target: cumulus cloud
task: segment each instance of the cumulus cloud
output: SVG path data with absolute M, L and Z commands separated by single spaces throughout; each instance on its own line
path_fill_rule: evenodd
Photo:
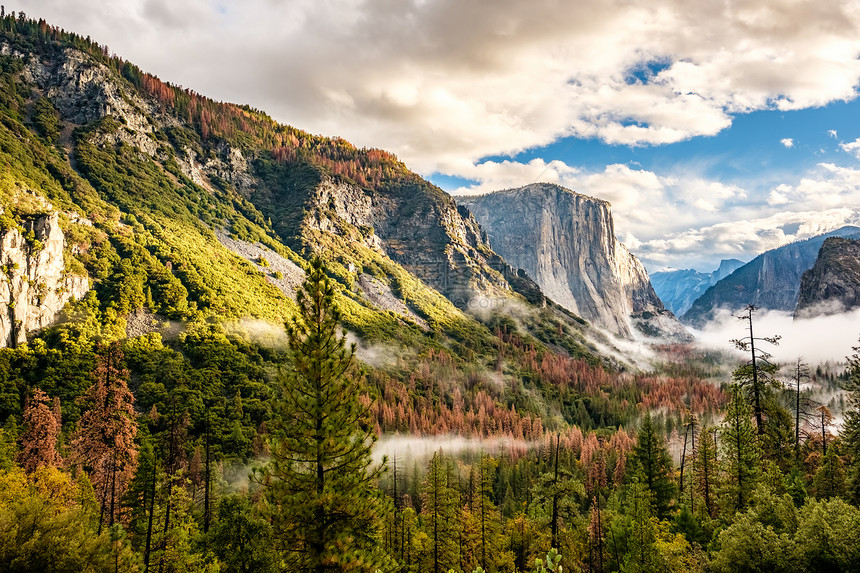
M 30 0 L 16 8 L 107 43 L 115 51 L 163 77 L 217 98 L 247 103 L 270 112 L 277 119 L 319 133 L 344 136 L 357 144 L 391 149 L 418 171 L 461 174 L 481 158 L 512 153 L 551 142 L 564 135 L 595 137 L 607 142 L 634 145 L 667 143 L 719 132 L 731 124 L 733 114 L 763 109 L 794 110 L 853 98 L 860 75 L 860 11 L 850 2 L 748 0 L 731 3 L 691 3 L 680 0 L 555 2 L 503 0 L 395 2 L 384 0 L 318 2 L 253 0 L 237 4 L 192 0 L 171 3 L 163 0 L 95 0 L 86 3 Z
M 794 142 L 792 138 L 784 138 L 780 140 L 780 142 L 783 146 L 787 148 L 791 148 L 794 146 Z
M 847 153 L 851 154 L 860 159 L 860 138 L 859 138 L 851 142 L 845 143 L 840 143 L 840 148 Z

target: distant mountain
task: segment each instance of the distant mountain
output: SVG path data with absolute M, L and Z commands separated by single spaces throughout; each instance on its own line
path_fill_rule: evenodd
M 718 308 L 727 308 L 734 311 L 752 303 L 760 308 L 793 312 L 797 304 L 802 274 L 813 266 L 821 246 L 828 237 L 860 238 L 860 227 L 846 226 L 834 231 L 783 246 L 763 253 L 711 287 L 691 305 L 690 309 L 682 316 L 682 321 L 701 328 L 712 317 Z
M 837 237 L 829 237 L 822 245 L 814 266 L 803 274 L 795 314 L 795 318 L 808 318 L 814 316 L 848 311 L 860 307 L 860 240 Z
M 718 269 L 710 273 L 705 273 L 690 269 L 684 269 L 651 273 L 650 277 L 652 285 L 656 293 L 666 307 L 678 316 L 686 312 L 695 300 L 704 293 L 706 289 L 727 276 L 746 263 L 737 259 L 721 260 L 721 262 Z
M 486 231 L 489 245 L 509 263 L 526 271 L 550 299 L 588 320 L 616 334 L 630 337 L 635 326 L 650 335 L 663 334 L 682 338 L 687 334 L 671 313 L 666 311 L 651 285 L 646 271 L 640 261 L 617 240 L 609 203 L 577 193 L 553 184 L 536 183 L 520 188 L 501 191 L 478 197 L 459 198 L 458 202 L 468 208 Z

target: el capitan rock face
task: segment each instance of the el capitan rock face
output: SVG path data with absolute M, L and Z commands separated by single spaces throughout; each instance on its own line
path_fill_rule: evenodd
M 458 198 L 459 202 L 470 209 L 485 230 L 491 247 L 514 266 L 524 269 L 550 299 L 601 327 L 621 336 L 631 336 L 634 323 L 648 334 L 668 334 L 674 337 L 686 337 L 684 330 L 664 307 L 652 288 L 646 271 L 640 261 L 617 240 L 609 203 L 573 192 L 556 185 L 539 183 L 516 189 L 502 191 L 478 197 Z
M 809 318 L 820 315 L 849 311 L 860 307 L 860 240 L 835 237 L 830 237 L 823 242 L 814 266 L 802 275 L 795 318 Z

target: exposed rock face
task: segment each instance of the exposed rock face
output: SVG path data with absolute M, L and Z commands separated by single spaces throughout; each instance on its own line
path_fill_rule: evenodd
M 813 267 L 802 275 L 795 318 L 810 318 L 814 316 L 844 312 L 860 307 L 860 240 L 831 237 L 826 239 L 822 245 Z
M 711 286 L 744 265 L 742 261 L 735 259 L 721 261 L 719 268 L 710 273 L 704 273 L 691 269 L 678 270 L 650 273 L 650 279 L 655 291 L 665 306 L 678 317 L 688 310 L 695 300 L 700 296 Z
M 337 235 L 351 241 L 357 241 L 389 257 L 462 308 L 468 308 L 470 301 L 479 296 L 508 295 L 512 290 L 520 293 L 532 302 L 542 304 L 543 298 L 539 288 L 529 278 L 518 273 L 489 247 L 479 225 L 467 210 L 458 208 L 451 196 L 424 182 L 404 183 L 381 190 L 366 188 L 322 176 L 315 185 L 280 190 L 262 189 L 260 193 L 273 193 L 273 197 L 263 201 L 277 205 L 301 195 L 300 203 L 291 210 L 301 215 L 292 221 L 289 213 L 282 216 L 272 215 L 276 228 L 282 236 L 293 236 L 297 248 L 317 248 L 325 242 L 317 233 Z M 291 193 L 292 197 L 280 197 L 274 193 Z
M 665 317 L 664 324 L 653 326 L 662 333 L 686 337 L 684 330 L 664 307 L 652 288 L 646 271 L 640 261 L 616 239 L 609 203 L 576 193 L 556 185 L 539 183 L 512 190 L 502 191 L 479 197 L 460 198 L 461 204 L 469 208 L 485 230 L 492 248 L 513 265 L 524 269 L 535 281 L 549 298 L 573 312 L 616 334 L 632 337 L 632 319 L 640 319 L 646 323 L 658 316 Z
M 18 229 L 10 229 L 0 235 L 0 264 L 3 272 L 0 278 L 0 347 L 12 347 L 26 342 L 28 333 L 50 325 L 67 302 L 82 297 L 89 289 L 88 277 L 67 275 L 64 268 L 64 235 L 59 226 L 57 212 L 24 222 L 25 234 L 33 233 L 34 240 L 28 241 Z
M 735 271 L 729 276 L 719 281 L 694 302 L 688 311 L 682 316 L 682 320 L 699 328 L 713 318 L 717 309 L 726 308 L 733 312 L 751 304 L 764 309 L 793 312 L 796 308 L 802 275 L 814 265 L 821 246 L 828 237 L 860 237 L 860 228 L 848 226 L 831 232 L 765 252 Z
M 464 309 L 476 295 L 495 295 L 518 291 L 531 301 L 543 303 L 543 296 L 533 281 L 519 274 L 487 246 L 478 224 L 467 211 L 460 211 L 451 197 L 439 189 L 417 178 L 380 189 L 367 189 L 325 176 L 312 175 L 284 188 L 268 189 L 253 167 L 253 152 L 246 157 L 242 151 L 222 142 L 205 157 L 191 147 L 177 149 L 176 160 L 183 173 L 199 185 L 213 192 L 212 180 L 227 182 L 254 202 L 286 203 L 297 208 L 280 218 L 277 207 L 268 212 L 281 236 L 295 238 L 304 247 L 314 248 L 312 231 L 347 236 L 387 255 Z M 120 128 L 93 135 L 97 144 L 127 143 L 154 157 L 160 152 L 153 132 L 179 123 L 155 104 L 116 80 L 110 70 L 78 50 L 66 49 L 48 63 L 24 54 L 14 53 L 25 60 L 25 75 L 56 107 L 62 119 L 73 124 L 84 125 L 111 115 L 122 124 Z M 0 53 L 13 53 L 9 45 L 0 45 Z
M 78 50 L 64 49 L 61 55 L 46 64 L 34 57 L 29 57 L 23 73 L 25 78 L 33 83 L 48 97 L 59 112 L 63 120 L 81 125 L 112 115 L 123 124 L 123 128 L 107 136 L 112 144 L 123 141 L 150 155 L 155 155 L 158 145 L 150 135 L 154 129 L 149 118 L 157 114 L 167 122 L 167 117 L 158 113 L 157 108 L 146 102 L 132 91 L 126 90 L 115 80 L 110 70 Z M 0 51 L 6 54 L 9 50 L 7 45 L 2 45 Z

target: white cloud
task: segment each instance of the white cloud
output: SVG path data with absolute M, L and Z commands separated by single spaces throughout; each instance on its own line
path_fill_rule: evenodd
M 791 148 L 794 146 L 794 142 L 792 138 L 784 138 L 780 140 L 780 142 L 783 146 L 787 148 Z
M 833 138 L 835 139 L 838 138 L 837 130 L 833 129 L 829 129 L 831 130 L 827 130 L 828 135 Z
M 730 125 L 733 114 L 768 108 L 799 109 L 853 98 L 860 75 L 860 11 L 855 3 L 803 0 L 694 3 L 677 0 L 585 0 L 577 2 L 494 0 L 430 0 L 411 2 L 334 0 L 330 2 L 254 0 L 236 4 L 194 0 L 173 3 L 162 0 L 94 0 L 84 3 L 55 0 L 29 0 L 22 6 L 28 14 L 93 37 L 155 74 L 216 98 L 247 103 L 267 111 L 277 119 L 317 133 L 343 136 L 359 145 L 388 148 L 421 172 L 457 173 L 463 164 L 550 143 L 562 135 L 580 135 L 630 145 L 669 143 L 718 132 Z M 648 62 L 661 63 L 649 72 Z
M 840 148 L 847 153 L 851 154 L 860 159 L 860 138 L 848 143 L 840 143 Z

